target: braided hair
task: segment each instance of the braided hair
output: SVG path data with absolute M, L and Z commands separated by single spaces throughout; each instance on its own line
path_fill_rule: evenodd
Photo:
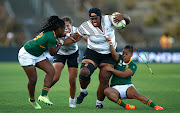
M 58 29 L 59 28 L 65 28 L 65 23 L 61 18 L 60 20 L 58 16 L 52 16 L 48 18 L 47 19 L 44 26 L 42 26 L 38 32 L 38 33 L 43 32 L 45 33 L 46 32 Z

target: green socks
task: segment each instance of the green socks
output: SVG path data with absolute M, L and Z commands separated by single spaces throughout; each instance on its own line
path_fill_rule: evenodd
M 47 96 L 48 90 L 49 92 L 50 87 L 46 86 L 43 86 L 42 91 L 42 96 Z
M 150 100 L 149 99 L 146 103 L 147 105 L 154 108 L 156 106 L 157 106 L 155 103 Z
M 116 103 L 117 104 L 125 108 L 126 106 L 126 105 L 123 101 L 122 102 L 119 98 Z

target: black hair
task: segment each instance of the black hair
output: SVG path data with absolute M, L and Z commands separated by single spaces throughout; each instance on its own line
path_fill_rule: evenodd
M 71 17 L 65 16 L 63 17 L 62 18 L 62 19 L 65 23 L 66 21 L 69 22 L 71 25 L 73 23 L 72 19 L 70 18 Z
M 58 29 L 59 28 L 65 28 L 65 23 L 61 18 L 60 20 L 58 16 L 52 16 L 48 18 L 47 19 L 44 26 L 42 26 L 38 32 L 38 33 L 42 32 L 46 32 Z
M 101 11 L 99 8 L 91 8 L 89 11 L 89 17 L 91 17 L 91 13 L 94 13 L 98 16 L 100 16 L 100 20 L 102 18 Z
M 129 52 L 132 53 L 133 53 L 133 46 L 127 45 L 127 47 L 126 45 L 124 49 L 129 49 Z

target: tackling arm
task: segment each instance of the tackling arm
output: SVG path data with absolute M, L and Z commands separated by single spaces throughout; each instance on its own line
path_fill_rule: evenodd
M 132 70 L 127 68 L 125 71 L 123 71 L 117 70 L 112 67 L 109 65 L 107 65 L 105 69 L 108 71 L 109 71 L 122 78 L 127 78 L 125 77 L 132 76 L 133 75 L 133 71 Z
M 119 58 L 119 54 L 118 54 L 113 46 L 111 39 L 109 36 L 106 36 L 106 40 L 110 41 L 109 42 L 110 50 L 113 58 L 116 62 Z

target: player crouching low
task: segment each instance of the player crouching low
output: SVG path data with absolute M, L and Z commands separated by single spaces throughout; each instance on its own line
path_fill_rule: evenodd
M 133 55 L 133 47 L 128 45 L 123 50 L 123 51 L 122 55 L 121 55 L 117 53 L 112 45 L 111 39 L 108 37 L 105 38 L 109 41 L 109 44 L 113 59 L 116 61 L 114 68 L 109 65 L 106 66 L 106 70 L 113 73 L 113 75 L 111 81 L 111 87 L 106 88 L 104 91 L 104 92 L 108 99 L 125 108 L 126 109 L 135 109 L 135 106 L 133 105 L 126 104 L 121 100 L 124 99 L 134 99 L 138 100 L 147 105 L 155 109 L 156 110 L 162 110 L 164 109 L 160 106 L 157 106 L 154 102 L 150 100 L 146 97 L 140 94 L 132 83 L 131 80 L 131 79 L 135 73 L 137 68 L 137 65 L 133 62 L 131 58 Z

